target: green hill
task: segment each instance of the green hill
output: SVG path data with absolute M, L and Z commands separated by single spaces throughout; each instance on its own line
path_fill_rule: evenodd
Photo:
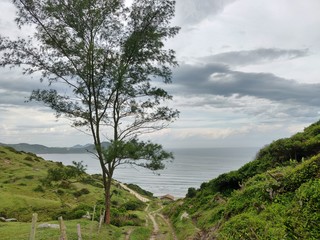
M 320 121 L 306 128 L 304 132 L 298 133 L 289 138 L 281 139 L 273 142 L 259 151 L 254 161 L 248 163 L 236 171 L 229 172 L 201 185 L 200 189 L 189 188 L 186 198 L 167 206 L 164 211 L 171 219 L 180 239 L 260 239 L 320 239 Z
M 103 206 L 103 187 L 100 175 L 87 175 L 81 165 L 68 166 L 64 166 L 60 163 L 47 161 L 36 155 L 31 153 L 19 152 L 10 147 L 0 147 L 0 217 L 7 218 L 16 218 L 19 222 L 30 221 L 33 213 L 38 213 L 39 221 L 56 220 L 60 215 L 67 219 L 76 219 L 80 218 L 88 212 L 92 212 L 94 205 L 99 212 Z M 123 189 L 115 182 L 112 188 L 113 218 L 113 224 L 118 226 L 127 224 L 127 222 L 139 224 L 140 218 L 132 218 L 127 210 L 129 206 L 140 206 L 143 211 L 144 204 L 127 191 Z

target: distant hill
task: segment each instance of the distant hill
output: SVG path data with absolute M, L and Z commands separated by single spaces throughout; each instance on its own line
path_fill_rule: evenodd
M 30 152 L 36 154 L 79 154 L 83 153 L 94 152 L 94 145 L 92 144 L 80 145 L 76 145 L 72 147 L 66 148 L 68 147 L 48 147 L 43 145 L 35 144 L 22 143 L 16 144 L 8 144 L 0 143 L 0 146 L 8 146 L 13 148 L 18 151 Z M 105 148 L 109 146 L 111 144 L 107 142 L 103 142 L 102 144 Z

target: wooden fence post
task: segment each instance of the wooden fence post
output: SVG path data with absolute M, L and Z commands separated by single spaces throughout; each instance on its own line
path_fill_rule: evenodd
M 93 229 L 94 220 L 96 208 L 96 205 L 94 205 L 92 216 L 92 218 L 90 230 L 90 239 L 92 239 Z
M 81 232 L 81 228 L 80 224 L 77 224 L 77 228 L 78 240 L 82 240 Z
M 104 219 L 104 215 L 102 213 L 100 216 L 99 224 L 98 233 L 100 233 L 102 225 Z
M 32 224 L 31 228 L 30 237 L 29 239 L 31 240 L 35 240 L 36 231 L 36 227 L 37 217 L 38 217 L 37 213 L 33 213 L 32 218 Z
M 60 240 L 67 240 L 66 227 L 63 220 L 62 216 L 57 219 L 59 219 L 60 231 Z

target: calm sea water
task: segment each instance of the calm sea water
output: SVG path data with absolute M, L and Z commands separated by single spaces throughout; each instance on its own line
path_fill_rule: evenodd
M 238 169 L 246 163 L 253 160 L 259 148 L 221 148 L 199 149 L 192 149 L 170 149 L 174 154 L 175 158 L 173 162 L 168 162 L 165 169 L 155 173 L 147 169 L 125 165 L 120 166 L 115 170 L 114 179 L 126 183 L 131 183 L 136 184 L 144 189 L 154 193 L 154 196 L 158 196 L 170 194 L 176 197 L 184 197 L 189 187 L 199 188 L 202 182 L 206 182 L 214 178 L 223 173 Z M 42 157 L 47 160 L 57 161 L 61 162 L 65 165 L 72 165 L 72 161 L 83 162 L 87 167 L 87 172 L 91 174 L 101 172 L 98 160 L 89 154 L 38 154 Z

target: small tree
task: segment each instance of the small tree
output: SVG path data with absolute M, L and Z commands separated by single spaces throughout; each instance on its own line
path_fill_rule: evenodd
M 1 35 L 0 40 L 0 50 L 4 53 L 1 62 L 1 66 L 22 66 L 25 74 L 42 73 L 41 81 L 47 80 L 52 89 L 34 90 L 31 95 L 30 100 L 39 101 L 52 108 L 58 116 L 63 115 L 72 120 L 75 127 L 85 127 L 92 135 L 96 150 L 96 154 L 101 166 L 105 194 L 106 214 L 105 222 L 110 224 L 110 188 L 114 171 L 119 164 L 129 163 L 156 170 L 164 167 L 162 160 L 172 158 L 172 154 L 163 150 L 161 145 L 140 141 L 138 137 L 143 134 L 163 129 L 178 116 L 178 111 L 169 108 L 163 104 L 166 100 L 170 100 L 171 96 L 156 83 L 158 79 L 162 79 L 164 83 L 171 83 L 171 72 L 170 67 L 177 65 L 173 50 L 164 48 L 164 41 L 176 35 L 179 29 L 169 25 L 174 13 L 175 1 L 165 0 L 135 0 L 130 8 L 126 7 L 124 1 L 118 0 L 12 0 L 18 10 L 16 21 L 19 27 L 30 24 L 35 26 L 35 34 L 27 39 L 12 40 Z M 108 149 L 103 149 L 101 144 L 104 136 L 112 143 Z M 70 90 L 59 91 L 64 83 Z M 144 162 L 136 161 L 144 158 Z

